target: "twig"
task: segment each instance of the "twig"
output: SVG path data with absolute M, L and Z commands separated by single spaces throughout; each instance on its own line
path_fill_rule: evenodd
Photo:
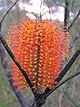
M 21 106 L 21 107 L 36 107 L 36 104 L 34 96 L 33 96 L 26 102 L 24 97 L 20 91 L 19 91 L 17 86 L 14 87 L 13 84 L 11 72 L 10 66 L 8 61 L 6 57 L 5 51 L 3 47 L 1 41 L 0 44 L 0 56 L 2 64 L 4 68 L 4 70 L 6 74 L 8 80 L 11 87 L 19 102 Z M 34 106 L 33 105 L 34 103 Z
M 0 39 L 4 47 L 14 62 L 20 70 L 21 72 L 24 76 L 27 81 L 33 93 L 34 93 L 33 90 L 34 91 L 32 87 L 34 86 L 31 84 L 30 78 L 29 80 L 28 76 L 19 63 L 16 59 L 14 55 L 6 42 L 2 36 L 1 33 L 0 33 Z M 19 1 L 17 0 L 16 1 L 10 8 L 3 17 L 0 23 L 0 32 L 1 32 L 1 26 L 4 19 L 10 11 L 15 5 L 15 4 Z
M 66 23 L 64 25 L 66 25 L 67 19 L 65 17 L 67 17 L 67 12 L 70 11 L 70 8 L 67 6 L 67 4 L 65 6 L 58 4 L 54 1 L 53 2 L 57 5 L 59 6 L 64 7 L 66 12 L 65 14 L 66 14 L 64 18 L 65 18 L 64 20 L 65 20 L 64 22 Z M 76 20 L 80 14 L 80 9 L 73 20 L 70 25 L 68 26 L 68 30 L 70 30 Z M 73 11 L 71 11 L 74 14 L 74 12 Z M 66 1 L 66 0 L 65 0 Z M 66 2 L 67 3 L 67 2 Z M 67 10 L 67 11 L 66 10 Z
M 55 89 L 52 90 L 44 96 L 46 98 L 57 89 L 67 82 L 68 81 L 77 76 L 80 74 L 80 71 L 78 71 L 78 72 L 68 77 L 58 85 L 57 85 Z
M 73 56 L 67 64 L 58 77 L 55 81 L 60 82 L 70 68 L 76 59 L 80 54 L 80 49 L 78 50 L 77 50 Z M 64 23 L 64 27 L 67 26 L 68 22 L 69 14 L 69 12 L 68 8 L 69 4 L 68 0 L 65 0 L 65 12 Z M 49 89 L 49 91 L 50 91 L 50 90 Z
M 16 0 L 16 1 L 9 9 L 3 17 L 1 21 L 0 22 L 1 25 L 7 15 L 16 4 L 19 0 Z
M 6 42 L 0 32 L 0 41 L 3 45 L 5 49 L 8 53 L 12 59 L 19 69 L 23 75 L 27 82 L 29 86 L 32 91 L 33 95 L 34 93 L 36 103 L 37 105 L 37 107 L 41 107 L 45 100 L 41 102 L 39 102 L 41 98 L 42 100 L 43 96 L 41 94 L 41 96 L 37 94 L 39 93 L 34 92 L 33 86 L 29 78 L 28 77 L 28 76 L 24 70 L 16 59 L 14 55 Z M 1 33 L 2 23 L 3 21 L 7 15 L 13 7 L 17 2 L 18 0 L 10 7 L 10 8 L 3 17 L 0 23 L 0 31 Z M 34 102 L 33 103 L 34 105 Z
M 55 81 L 60 82 L 64 76 L 70 68 L 76 59 L 80 54 L 80 49 L 78 50 L 77 50 L 73 56 L 64 68 L 58 77 Z M 48 93 L 50 93 L 51 91 L 51 93 L 55 90 L 53 89 L 51 90 L 47 88 L 44 94 L 45 97 Z M 64 81 L 64 83 L 65 83 L 65 82 Z
M 4 51 L 3 47 L 4 46 L 4 47 L 10 55 L 11 56 L 13 60 L 16 64 L 18 67 L 22 72 L 25 76 L 24 76 L 28 82 L 30 86 L 31 85 L 32 85 L 30 82 L 30 81 L 27 75 L 24 70 L 23 70 L 18 62 L 15 58 L 15 57 L 11 51 L 3 37 L 2 38 L 1 32 L 2 24 L 5 18 L 13 7 L 15 6 L 18 1 L 19 0 L 16 0 L 16 1 L 9 9 L 3 17 L 0 23 L 0 54 L 2 63 L 5 71 L 6 71 L 6 75 L 10 84 L 10 85 L 13 90 L 13 91 L 18 99 L 18 100 L 22 107 L 32 107 L 32 105 L 31 104 L 35 104 L 35 107 L 36 107 L 36 103 L 34 99 L 32 103 L 31 102 L 31 101 L 30 99 L 28 103 L 26 103 L 23 96 L 19 90 L 18 91 L 16 86 L 15 88 L 12 84 L 12 76 L 10 71 L 9 64 Z M 1 45 L 3 44 L 3 46 Z
M 68 30 L 70 30 L 73 25 L 80 14 L 80 10 L 79 10 L 75 17 L 69 26 L 68 25 Z
M 79 107 L 70 97 L 64 90 L 65 97 L 66 96 L 75 107 Z
M 76 51 L 75 55 L 73 56 L 69 62 L 62 71 L 58 77 L 55 81 L 60 82 L 58 81 L 62 81 L 61 80 L 70 68 L 78 56 L 79 55 L 79 51 L 80 50 Z M 69 10 L 68 9 L 69 5 L 69 1 L 67 0 L 65 0 L 65 8 L 64 21 L 64 29 L 67 29 L 65 28 L 68 24 L 69 16 Z M 65 30 L 65 32 L 66 32 L 66 31 Z
M 42 22 L 42 11 L 41 10 L 43 2 L 41 0 L 40 6 L 40 10 L 39 17 L 38 21 L 41 22 Z
M 10 66 L 6 57 L 6 55 L 1 42 L 0 43 L 0 56 L 2 64 L 4 68 L 4 70 L 5 72 L 11 87 L 17 98 L 21 106 L 22 107 L 27 107 L 26 103 L 23 96 L 20 92 L 21 91 L 17 90 L 17 87 L 14 87 L 12 83 L 12 77 L 11 73 Z
M 42 96 L 38 95 L 38 93 L 34 92 L 33 86 L 29 78 L 28 77 L 28 76 L 24 70 L 16 59 L 14 55 L 8 45 L 5 40 L 1 34 L 0 32 L 0 41 L 3 45 L 5 49 L 8 53 L 14 62 L 21 72 L 26 80 L 33 94 L 34 94 L 35 100 L 37 107 L 41 107 L 45 100 L 41 102 L 39 102 L 41 98 L 42 99 L 44 97 L 41 95 Z M 4 19 L 5 18 L 12 8 L 17 2 L 15 2 L 6 13 L 3 17 L 0 23 L 0 31 L 1 33 L 2 23 Z M 32 104 L 31 106 L 33 106 Z M 19 0 L 17 0 L 17 1 L 18 1 Z M 34 102 L 33 103 L 34 105 Z
M 63 4 L 58 3 L 55 1 L 52 2 L 57 6 L 59 6 L 65 8 L 65 5 Z M 68 7 L 67 7 L 70 12 L 74 14 L 74 11 L 70 9 L 72 8 Z M 64 1 L 65 1 L 66 0 L 64 0 Z
M 69 19 L 69 8 L 68 10 L 69 5 L 69 1 L 67 0 L 65 0 L 65 7 L 64 20 L 64 27 L 67 26 Z
M 76 41 L 80 39 L 80 30 L 79 30 L 74 37 L 71 42 L 70 46 L 70 50 L 72 50 L 73 47 L 76 42 Z
M 67 64 L 58 77 L 55 81 L 60 82 L 61 80 L 70 68 L 74 62 L 80 54 L 80 50 L 77 50 L 73 56 Z
M 49 4 L 49 0 L 47 0 L 47 6 L 49 10 L 50 20 L 51 22 L 51 12 Z
M 0 39 L 4 47 L 14 62 L 21 72 L 24 76 L 24 77 L 27 81 L 32 91 L 33 92 L 32 86 L 33 87 L 30 80 L 27 75 L 26 73 L 19 63 L 16 59 L 14 55 L 9 47 L 4 39 L 0 33 Z
M 0 33 L 0 39 L 4 47 L 9 54 L 14 62 L 15 62 L 16 65 L 17 65 L 17 67 L 19 68 L 23 75 L 23 74 L 29 85 L 33 93 L 34 90 L 32 89 L 32 85 L 26 73 L 22 68 L 16 59 L 15 59 L 15 57 L 11 51 L 6 42 Z M 63 78 L 64 75 L 66 75 L 64 73 L 65 70 L 67 72 L 73 63 L 79 55 L 80 53 L 80 50 L 76 51 L 75 55 L 72 58 L 71 62 L 69 64 L 67 64 L 67 67 L 64 68 L 64 70 L 63 70 L 63 74 L 60 75 L 59 78 L 58 77 L 56 81 L 60 81 Z M 45 95 L 45 98 L 50 95 L 52 92 L 55 91 L 56 89 L 59 88 L 60 86 L 63 85 L 63 84 L 74 77 L 80 74 L 80 72 L 75 74 L 76 74 L 71 76 L 71 77 L 69 77 L 64 81 L 60 84 L 58 86 L 56 86 L 56 88 L 54 90 L 51 90 L 50 92 Z M 1 23 L 0 23 L 0 30 L 1 30 L 1 25 L 5 17 L 7 16 L 8 13 L 10 12 L 10 10 L 13 8 L 14 5 L 17 3 L 18 0 L 14 3 L 14 5 L 9 9 L 4 16 L 3 19 L 1 20 Z M 65 25 L 66 25 L 66 22 L 68 22 L 65 20 Z M 67 17 L 66 15 L 65 17 Z M 71 64 L 71 65 L 68 65 Z M 43 99 L 42 97 L 40 96 Z M 65 69 L 65 68 L 67 68 Z M 66 70 L 66 69 L 68 69 Z M 38 97 L 37 98 L 38 98 Z M 43 101 L 42 102 L 43 102 Z
M 64 76 L 70 68 L 76 59 L 80 54 L 80 49 L 78 50 L 77 50 L 73 56 L 65 67 L 62 71 L 58 77 L 55 81 L 60 82 Z M 69 4 L 68 0 L 65 0 L 65 8 L 64 21 L 64 27 L 67 26 L 69 18 L 69 12 L 68 8 Z M 55 91 L 53 90 L 55 90 L 59 87 L 55 87 L 57 88 L 51 90 L 48 88 L 46 88 L 46 90 L 44 94 L 45 98 L 48 96 L 53 92 Z M 64 84 L 66 82 L 65 80 Z M 75 76 L 74 75 L 74 77 L 75 77 Z

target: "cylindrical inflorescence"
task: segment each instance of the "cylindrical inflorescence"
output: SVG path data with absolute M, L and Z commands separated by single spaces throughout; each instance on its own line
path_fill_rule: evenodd
M 62 63 L 68 57 L 70 53 L 69 50 L 69 46 L 70 42 L 69 33 L 59 26 L 59 24 L 54 24 L 56 23 L 47 20 L 43 20 L 40 24 L 37 20 L 25 19 L 24 17 L 18 24 L 11 27 L 8 34 L 8 42 L 15 56 L 27 74 L 33 85 L 33 88 L 38 92 L 46 89 L 46 87 L 51 88 L 49 89 L 54 88 L 56 83 L 55 80 L 59 75 L 61 73 Z M 13 85 L 18 86 L 20 90 L 22 90 L 29 86 L 28 85 L 22 74 L 13 61 L 12 64 L 12 73 Z

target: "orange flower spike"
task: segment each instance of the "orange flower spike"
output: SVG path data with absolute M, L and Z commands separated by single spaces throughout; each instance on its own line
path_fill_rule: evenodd
M 35 20 L 26 19 L 22 19 L 18 25 L 14 27 L 11 28 L 9 32 L 8 41 L 13 51 L 13 52 L 21 65 L 29 77 L 33 86 L 36 92 L 36 90 L 39 92 L 43 90 L 47 87 L 51 88 L 56 87 L 52 84 L 56 84 L 55 79 L 57 78 L 61 71 L 62 64 L 62 60 L 63 60 L 67 57 L 67 53 L 69 53 L 69 49 L 68 51 L 69 45 L 69 35 L 66 31 L 66 35 L 63 29 L 57 26 L 58 24 L 53 23 L 47 20 L 45 20 L 40 23 L 39 23 Z M 14 63 L 12 61 L 12 74 L 14 81 L 14 85 L 20 86 L 19 87 L 20 90 L 24 89 L 29 86 L 24 78 L 24 77 Z M 64 36 L 67 35 L 66 37 Z

